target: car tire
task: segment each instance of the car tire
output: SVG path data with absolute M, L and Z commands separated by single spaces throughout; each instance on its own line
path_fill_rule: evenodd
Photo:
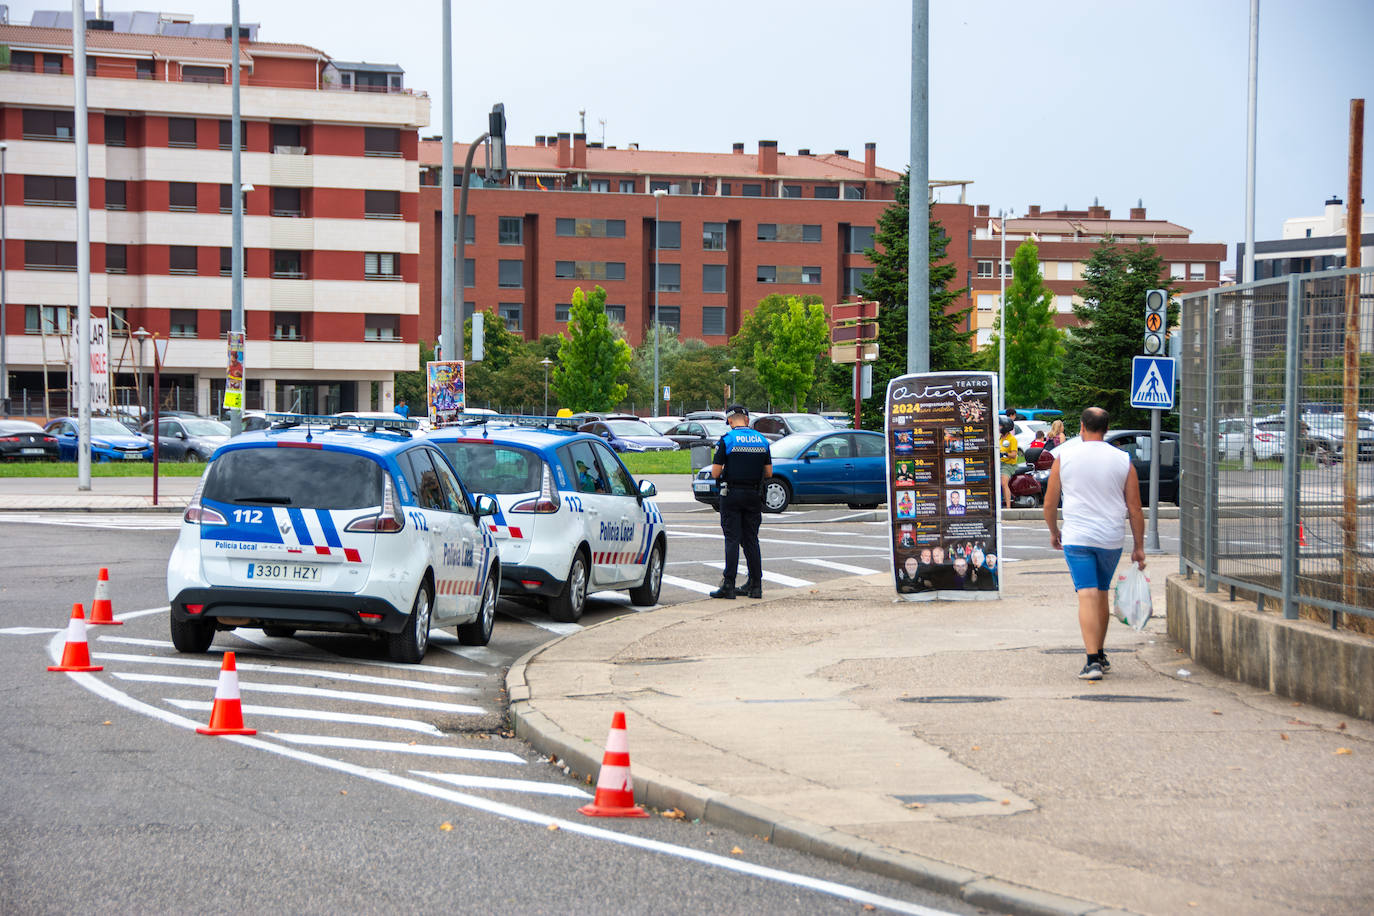
M 641 607 L 654 606 L 658 601 L 661 586 L 664 564 L 664 548 L 661 542 L 652 547 L 646 566 L 645 578 L 641 584 L 629 590 L 629 596 L 632 604 Z
M 276 638 L 289 638 L 295 635 L 296 628 L 288 626 L 263 626 L 263 632 L 265 636 Z
M 581 617 L 585 606 L 589 576 L 586 552 L 580 550 L 574 555 L 563 590 L 559 595 L 550 600 L 549 605 L 550 616 L 556 621 L 569 623 L 578 621 Z
M 185 455 L 185 461 L 192 463 L 200 463 L 205 459 L 200 454 L 194 451 L 188 451 Z
M 175 615 L 170 615 L 170 635 L 174 646 L 179 652 L 200 654 L 206 652 L 212 643 L 215 632 L 215 624 L 209 620 L 190 619 L 178 620 Z
M 881 504 L 876 502 L 869 502 L 867 503 L 852 503 L 848 504 L 848 508 L 859 510 L 870 510 L 878 508 Z
M 764 483 L 762 494 L 763 511 L 771 513 L 782 513 L 788 506 L 791 499 L 791 494 L 787 484 L 783 479 L 775 476 L 770 478 Z
M 488 576 L 482 592 L 477 619 L 473 621 L 456 627 L 456 634 L 461 644 L 468 646 L 487 646 L 493 633 L 495 609 L 499 592 L 497 576 L 493 573 Z
M 388 652 L 393 661 L 409 664 L 416 664 L 422 661 L 428 644 L 429 630 L 432 617 L 433 598 L 431 588 L 428 582 L 424 582 L 419 587 L 410 613 L 400 632 L 388 635 Z

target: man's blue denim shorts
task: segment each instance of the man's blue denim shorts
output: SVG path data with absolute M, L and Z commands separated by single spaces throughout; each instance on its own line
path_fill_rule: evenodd
M 1108 592 L 1113 586 L 1113 578 L 1122 553 L 1122 548 L 1108 549 L 1077 545 L 1063 545 L 1063 551 L 1076 591 L 1091 587 Z

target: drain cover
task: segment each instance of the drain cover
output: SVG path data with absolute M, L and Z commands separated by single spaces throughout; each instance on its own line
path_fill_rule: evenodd
M 1001 697 L 980 695 L 949 695 L 945 696 L 909 697 L 899 698 L 903 702 L 909 702 L 931 704 L 958 704 L 987 703 L 1000 701 L 1006 698 Z
M 993 799 L 977 794 L 923 794 L 919 795 L 899 795 L 893 797 L 905 804 L 970 804 L 993 801 Z
M 1178 702 L 1184 702 L 1183 698 L 1173 697 L 1107 694 L 1074 695 L 1072 699 L 1096 702 L 1149 703 Z

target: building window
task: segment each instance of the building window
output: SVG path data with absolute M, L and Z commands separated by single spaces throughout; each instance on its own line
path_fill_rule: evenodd
M 703 226 L 703 250 L 718 251 L 726 251 L 726 224 L 722 222 L 705 222 Z
M 570 319 L 570 314 L 571 304 L 565 303 L 560 303 L 555 305 L 555 321 L 559 323 L 567 323 Z
M 979 293 L 977 296 L 977 309 L 980 311 L 992 311 L 996 309 L 997 303 L 1000 296 L 996 293 Z
M 850 200 L 860 200 L 864 199 L 864 191 L 861 186 L 853 185 L 846 185 L 844 191 L 844 198 Z
M 272 252 L 272 277 L 280 279 L 305 279 L 302 254 L 300 250 L 278 250 Z
M 816 185 L 813 190 L 813 197 L 816 199 L 838 199 L 839 195 L 839 189 L 837 186 L 825 185 Z
M 655 180 L 650 182 L 649 189 L 650 193 L 660 190 L 671 193 L 671 187 L 670 182 L 662 180 Z
M 787 198 L 793 198 L 800 199 L 802 196 L 802 185 L 790 185 L 784 184 L 782 187 L 782 197 Z
M 219 247 L 219 272 L 220 276 L 232 276 L 232 247 Z
M 10 65 L 9 69 L 16 72 L 36 72 L 36 58 L 34 52 L 24 51 L 11 51 L 10 61 Z
M 722 336 L 726 334 L 726 308 L 709 306 L 703 308 L 702 321 L 702 332 L 704 336 Z
M 742 196 L 751 197 L 758 197 L 762 196 L 762 185 L 757 183 L 743 183 L 741 189 Z
M 672 330 L 674 334 L 679 334 L 681 329 L 680 312 L 680 308 L 675 306 L 664 306 L 657 309 L 652 309 L 651 312 L 657 312 L 659 325 Z
M 105 138 L 105 145 L 112 147 L 124 147 L 126 143 L 127 122 L 125 116 L 106 115 L 104 120 Z
M 519 217 L 500 217 L 498 223 L 498 243 L 502 245 L 523 245 L 523 220 Z
M 777 282 L 777 270 L 776 266 L 768 265 L 758 265 L 756 273 L 756 280 L 760 283 L 773 283 Z
M 557 218 L 555 222 L 556 235 L 560 237 L 625 238 L 625 221 L 617 219 L 589 219 Z
M 24 109 L 22 119 L 22 134 L 25 139 L 54 140 L 71 141 L 74 137 L 73 111 L 59 111 L 36 109 Z
M 1203 263 L 1191 263 L 1189 266 L 1189 280 L 1199 281 L 1206 279 L 1206 265 Z
M 606 179 L 592 179 L 590 182 L 590 190 L 595 193 L 608 193 L 610 190 L 610 182 Z
M 863 295 L 863 287 L 865 280 L 873 274 L 874 269 L 870 267 L 852 267 L 846 269 L 846 282 L 845 295 Z
M 605 305 L 605 311 L 609 321 L 624 325 L 626 315 L 626 309 L 624 305 Z
M 222 339 L 227 338 L 232 326 L 232 309 L 220 310 L 219 317 L 219 337 Z
M 1006 277 L 1009 279 L 1013 277 L 1014 273 L 1011 262 L 1002 260 L 1001 265 L 1002 276 Z
M 222 150 L 230 150 L 232 146 L 232 119 L 221 119 L 218 123 L 218 148 Z M 246 149 L 247 121 L 240 119 L 240 142 L 239 146 L 241 151 Z
M 63 71 L 63 56 L 59 54 L 45 54 L 43 57 L 43 72 L 46 74 L 57 75 L 61 75 Z
M 194 275 L 198 274 L 197 263 L 197 246 L 186 246 L 174 245 L 170 247 L 169 260 L 169 272 L 174 275 Z
M 23 196 L 25 205 L 59 206 L 70 207 L 75 206 L 75 179 L 71 177 L 32 175 L 25 175 L 23 181 Z
M 806 224 L 801 226 L 801 241 L 806 242 L 822 242 L 822 226 Z
M 169 182 L 169 209 L 173 211 L 183 211 L 194 212 L 197 208 L 197 187 L 195 183 L 189 182 Z
M 303 340 L 301 313 L 297 312 L 272 312 L 272 318 L 273 332 L 271 337 L 275 340 Z
M 170 322 L 169 337 L 194 338 L 198 335 L 197 322 L 197 314 L 195 310 L 187 309 L 170 309 Z
M 621 179 L 619 182 L 619 193 L 636 193 L 636 182 L 632 179 Z
M 271 190 L 272 212 L 273 217 L 299 217 L 303 216 L 302 203 L 302 192 L 300 188 L 292 187 L 273 187 Z
M 820 284 L 822 281 L 822 269 L 818 266 L 805 266 L 801 268 L 801 283 L 811 285 Z
M 681 248 L 681 223 L 677 221 L 656 221 L 651 226 L 651 248 L 656 247 L 662 250 L 676 250 Z
M 977 263 L 977 269 L 976 276 L 980 278 L 992 278 L 994 275 L 994 261 L 990 260 L 979 260 Z
M 769 223 L 759 223 L 757 229 L 757 240 L 764 241 L 775 241 L 777 237 L 777 225 Z
M 302 132 L 300 124 L 293 124 L 273 123 L 271 127 L 271 138 L 272 148 L 275 153 L 298 154 L 306 152 L 302 139 Z
M 820 242 L 822 238 L 822 229 L 820 225 L 808 224 L 785 224 L 759 223 L 757 231 L 757 240 L 762 241 L 795 242 Z
M 856 254 L 863 254 L 869 249 L 874 248 L 874 226 L 858 226 L 850 225 L 847 235 L 847 253 Z
M 130 332 L 130 326 L 127 319 L 127 308 L 117 307 L 107 308 L 109 332 L 112 337 L 127 337 Z
M 364 267 L 365 277 L 371 279 L 392 279 L 399 276 L 398 265 L 398 256 L 394 253 L 365 252 L 364 257 Z
M 1073 266 L 1074 262 L 1070 261 L 1061 261 L 1056 263 L 1056 279 L 1061 280 L 1073 280 Z
M 219 184 L 219 212 L 222 214 L 228 214 L 232 212 L 232 198 L 231 185 L 227 184 Z
M 24 265 L 25 269 L 48 270 L 75 270 L 77 266 L 76 243 L 72 241 L 46 241 L 29 239 L 24 241 Z
M 661 264 L 650 270 L 655 281 L 654 288 L 659 291 L 670 292 L 679 292 L 681 287 L 681 264 Z
M 401 157 L 400 131 L 396 128 L 365 127 L 364 146 L 365 156 L 384 157 Z
M 1187 263 L 1181 263 L 1173 262 L 1170 267 L 1170 280 L 1183 280 L 1186 276 Z
M 151 80 L 155 78 L 154 61 L 150 60 L 136 60 L 136 78 Z
M 498 307 L 498 316 L 503 320 L 508 331 L 517 332 L 522 331 L 522 303 L 501 303 Z
M 169 117 L 168 122 L 168 143 L 169 147 L 188 148 L 195 148 L 197 144 L 196 133 L 196 121 L 192 118 Z
M 625 262 L 573 261 L 556 261 L 555 266 L 555 279 L 597 280 L 625 280 Z
M 1055 295 L 1055 302 L 1056 308 L 1059 313 L 1070 314 L 1073 310 L 1073 297 L 1069 295 Z
M 25 333 L 37 335 L 46 334 L 56 334 L 65 335 L 69 333 L 74 310 L 65 306 L 25 306 Z
M 225 69 L 221 67 L 215 67 L 188 65 L 182 65 L 182 82 L 225 84 Z
M 464 288 L 475 288 L 475 259 L 469 258 L 465 258 L 464 263 Z
M 726 265 L 720 264 L 705 264 L 702 268 L 702 293 L 727 293 L 726 282 Z
M 719 192 L 720 196 L 731 196 L 732 192 L 732 186 L 730 182 L 721 181 L 719 184 Z
M 368 341 L 394 341 L 400 339 L 399 330 L 399 315 L 386 315 L 368 314 L 365 318 L 365 326 L 364 339 Z
M 498 287 L 503 288 L 523 288 L 523 260 L 506 260 L 499 260 L 498 269 Z
M 399 219 L 401 215 L 400 208 L 400 191 L 372 190 L 365 190 L 365 218 Z
M 105 246 L 105 272 L 112 274 L 127 274 L 127 246 L 123 244 L 107 244 Z

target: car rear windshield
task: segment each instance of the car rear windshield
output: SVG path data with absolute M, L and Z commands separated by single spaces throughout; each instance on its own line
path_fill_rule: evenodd
M 91 434 L 105 436 L 129 436 L 134 435 L 127 427 L 115 420 L 108 418 L 91 418 Z
M 800 415 L 791 415 L 787 419 L 792 429 L 797 432 L 824 432 L 833 429 L 828 420 L 816 415 L 802 414 Z
M 636 420 L 612 420 L 606 422 L 606 426 L 617 436 L 657 436 L 656 432 L 646 423 Z
M 230 431 L 228 425 L 216 420 L 193 418 L 182 422 L 189 435 L 212 437 L 228 437 Z
M 812 434 L 798 433 L 780 438 L 769 445 L 770 453 L 773 458 L 795 458 L 802 453 L 803 448 L 811 444 L 817 438 Z
M 436 442 L 452 464 L 463 483 L 474 493 L 495 495 L 518 494 L 539 491 L 541 484 L 543 462 L 537 455 L 523 449 L 484 442 Z
M 220 456 L 212 465 L 203 493 L 205 499 L 223 503 L 247 505 L 274 505 L 326 509 L 353 509 L 379 506 L 382 502 L 382 467 L 363 455 L 309 448 L 264 447 L 230 451 Z

